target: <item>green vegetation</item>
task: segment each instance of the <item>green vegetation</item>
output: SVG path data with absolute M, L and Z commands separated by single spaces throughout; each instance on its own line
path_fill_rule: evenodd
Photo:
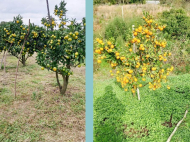
M 85 59 L 85 18 L 83 18 L 81 23 L 79 23 L 74 19 L 70 20 L 66 18 L 65 1 L 61 1 L 59 6 L 55 5 L 54 14 L 59 17 L 59 24 L 56 19 L 52 17 L 44 18 L 41 21 L 44 26 L 40 27 L 30 22 L 30 26 L 24 24 L 21 16 L 19 15 L 13 18 L 13 21 L 9 22 L 1 22 L 0 27 L 0 60 L 2 67 L 6 67 L 4 72 L 0 66 L 0 142 L 35 141 L 84 141 L 85 137 L 85 69 L 84 65 Z M 17 68 L 18 58 L 23 65 L 21 65 Z M 17 74 L 17 79 L 15 83 L 15 74 Z M 58 78 L 58 74 L 63 77 L 62 78 Z M 18 72 L 15 72 L 16 69 L 20 68 Z
M 136 17 L 129 19 L 124 19 L 123 21 L 122 17 L 115 17 L 112 21 L 111 20 L 105 28 L 105 38 L 107 39 L 114 38 L 117 42 L 117 40 L 121 39 L 125 41 L 129 40 L 130 36 L 131 38 L 132 33 L 131 28 L 133 24 L 137 25 L 137 26 L 143 23 L 143 21 L 141 17 Z
M 47 69 L 55 72 L 56 76 L 56 79 L 60 89 L 60 93 L 63 95 L 65 94 L 68 84 L 69 76 L 73 74 L 70 67 L 82 66 L 80 64 L 84 63 L 85 57 L 85 18 L 83 18 L 81 23 L 77 23 L 76 19 L 71 19 L 73 20 L 66 19 L 66 11 L 65 5 L 66 5 L 65 1 L 61 1 L 59 6 L 55 5 L 54 15 L 59 17 L 60 22 L 59 24 L 55 22 L 57 20 L 51 16 L 51 19 L 46 18 L 42 18 L 41 22 L 45 27 L 41 27 L 37 26 L 32 23 L 28 26 L 23 24 L 22 17 L 19 15 L 13 18 L 13 22 L 2 24 L 0 26 L 0 52 L 7 53 L 8 52 L 19 59 L 20 62 L 25 66 L 26 60 L 30 57 L 36 52 L 37 54 L 36 58 L 36 62 L 40 65 L 42 70 Z M 59 73 L 64 80 L 63 83 L 60 83 L 58 76 Z M 54 29 L 55 25 L 59 27 L 58 29 Z
M 155 141 L 162 142 L 166 141 L 169 136 L 174 129 L 176 124 L 181 120 L 183 116 L 186 109 L 190 110 L 190 88 L 189 81 L 190 75 L 188 74 L 177 76 L 171 76 L 169 79 L 170 85 L 172 86 L 170 90 L 166 89 L 166 87 L 161 88 L 155 91 L 149 91 L 146 87 L 140 89 L 142 99 L 140 102 L 130 93 L 125 92 L 116 84 L 114 79 L 100 80 L 94 81 L 94 141 L 97 142 L 115 141 L 140 142 L 144 141 L 149 142 Z M 178 129 L 173 138 L 172 137 L 172 142 L 187 142 L 190 138 L 190 125 L 190 113 L 185 120 Z M 164 122 L 170 122 L 171 113 L 172 115 L 172 128 Z M 168 84 L 163 83 L 164 87 Z
M 170 38 L 186 40 L 190 38 L 190 17 L 187 16 L 187 12 L 183 9 L 172 9 L 169 11 L 164 11 L 161 15 L 161 21 L 162 23 L 167 25 L 164 31 L 167 36 L 165 37 Z
M 4 74 L 1 70 L 0 75 L 0 119 L 0 142 L 29 141 L 33 142 L 38 141 L 73 141 L 71 142 L 81 141 L 85 139 L 85 67 L 77 68 L 73 69 L 74 74 L 70 78 L 66 95 L 62 96 L 60 94 L 58 85 L 55 79 L 55 75 L 53 72 L 46 70 L 41 70 L 41 67 L 35 63 L 35 59 L 36 53 L 32 57 L 27 60 L 27 66 L 23 67 L 22 65 L 19 65 L 19 68 L 17 84 L 17 99 L 14 98 L 14 83 L 16 66 L 17 60 L 14 56 L 8 55 L 7 58 L 7 73 L 3 76 Z M 0 58 L 3 56 L 0 54 Z M 62 79 L 59 80 L 63 81 Z
M 111 4 L 123 4 L 136 3 L 144 3 L 147 1 L 143 0 L 94 0 L 93 3 L 96 4 L 108 4 L 106 3 Z
M 165 142 L 173 131 L 176 125 L 183 117 L 186 110 L 190 111 L 190 87 L 189 82 L 190 74 L 190 55 L 189 22 L 189 11 L 185 9 L 168 8 L 162 5 L 158 5 L 151 9 L 146 5 L 137 5 L 136 9 L 130 5 L 126 5 L 126 9 L 124 9 L 124 20 L 122 19 L 121 12 L 121 6 L 113 6 L 110 8 L 104 5 L 105 6 L 97 6 L 94 18 L 95 23 L 94 27 L 99 30 L 94 30 L 94 39 L 98 38 L 102 39 L 106 38 L 107 40 L 112 39 L 116 40 L 117 44 L 116 45 L 117 47 L 126 45 L 127 35 L 132 36 L 131 28 L 133 24 L 138 27 L 140 22 L 139 17 L 142 17 L 139 11 L 143 12 L 143 10 L 153 13 L 156 20 L 159 24 L 167 24 L 166 28 L 162 37 L 158 38 L 167 38 L 167 45 L 164 49 L 171 51 L 171 55 L 166 62 L 174 66 L 174 71 L 168 78 L 168 83 L 162 83 L 163 88 L 161 88 L 155 91 L 150 91 L 148 87 L 140 88 L 141 101 L 138 101 L 136 96 L 131 93 L 123 91 L 120 84 L 108 73 L 111 68 L 107 62 L 103 60 L 101 64 L 97 64 L 97 59 L 94 58 L 94 102 L 94 141 L 97 142 L 117 141 L 130 142 L 153 142 L 151 141 Z M 190 113 L 188 112 L 186 119 L 181 124 L 172 138 L 171 142 L 187 142 L 190 138 L 189 134 L 190 132 Z M 98 15 L 106 15 L 107 19 L 101 21 L 101 23 L 98 23 Z M 129 27 L 125 30 L 118 31 L 124 27 Z M 108 12 L 102 10 L 101 8 L 105 8 Z M 178 36 L 171 35 L 176 32 Z M 131 19 L 132 14 L 135 20 Z M 165 88 L 169 85 L 170 89 Z M 112 13 L 110 11 L 112 10 L 116 10 Z M 94 49 L 96 49 L 95 45 Z

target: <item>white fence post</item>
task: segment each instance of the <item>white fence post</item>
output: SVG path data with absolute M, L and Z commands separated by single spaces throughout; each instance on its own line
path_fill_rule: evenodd
M 133 43 L 133 52 L 136 53 L 136 50 L 135 43 Z M 132 25 L 132 31 L 134 31 L 134 25 Z M 132 33 L 133 38 L 134 38 L 134 34 Z
M 137 92 L 138 100 L 140 100 L 140 93 L 139 88 L 137 88 Z M 136 53 L 136 50 L 135 43 L 133 43 L 133 52 Z M 134 32 L 134 25 L 132 25 L 132 32 L 133 30 Z M 133 31 L 132 34 L 132 35 L 134 39 L 134 36 Z

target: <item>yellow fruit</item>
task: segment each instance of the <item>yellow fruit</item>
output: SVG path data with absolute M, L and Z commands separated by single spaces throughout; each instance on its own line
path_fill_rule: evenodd
M 79 33 L 78 32 L 77 30 L 75 33 L 75 34 L 77 37 Z
M 152 67 L 152 71 L 155 71 L 156 69 L 156 67 Z
M 139 65 L 136 65 L 136 68 L 139 68 Z
M 133 70 L 130 69 L 129 72 L 130 74 L 133 73 Z
M 129 51 L 132 52 L 132 48 L 130 48 Z
M 111 42 L 109 41 L 106 43 L 109 45 L 111 45 Z
M 139 87 L 142 87 L 142 84 L 139 84 Z
M 170 89 L 170 86 L 167 86 L 167 89 Z
M 118 51 L 117 53 L 115 53 L 116 56 L 120 56 L 119 55 Z
M 101 48 L 99 49 L 102 51 L 105 49 Z
M 41 67 L 41 70 L 44 70 L 44 67 Z
M 137 78 L 134 78 L 134 81 L 137 82 L 138 81 Z
M 78 52 L 76 52 L 75 55 L 78 56 Z
M 57 71 L 57 68 L 55 67 L 53 67 L 53 71 Z
M 135 93 L 135 90 L 133 89 L 131 89 L 132 93 Z
M 101 40 L 99 40 L 98 43 L 101 44 L 104 42 Z
M 101 62 L 101 60 L 96 61 L 100 64 Z
M 133 35 L 136 36 L 137 36 L 138 33 L 136 32 L 135 31 Z

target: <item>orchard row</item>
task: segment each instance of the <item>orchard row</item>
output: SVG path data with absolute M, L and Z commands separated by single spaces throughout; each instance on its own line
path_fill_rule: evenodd
M 20 52 L 22 51 L 20 61 L 24 66 L 26 61 L 30 57 L 36 52 L 37 54 L 36 58 L 36 62 L 40 65 L 42 70 L 47 69 L 55 72 L 57 77 L 60 90 L 61 93 L 64 94 L 66 90 L 68 82 L 69 76 L 72 75 L 71 67 L 81 66 L 81 65 L 85 60 L 85 18 L 83 18 L 81 23 L 76 22 L 76 19 L 70 20 L 66 18 L 66 11 L 65 7 L 66 3 L 62 0 L 59 6 L 56 5 L 54 11 L 54 15 L 58 17 L 60 22 L 57 22 L 55 18 L 51 17 L 50 19 L 46 18 L 42 18 L 41 22 L 43 25 L 43 27 L 38 26 L 31 22 L 29 25 L 24 25 L 23 22 L 22 17 L 19 15 L 13 18 L 13 21 L 9 22 L 2 23 L 0 26 L 0 52 L 8 52 L 19 59 Z M 64 81 L 63 85 L 59 84 L 58 73 L 62 76 Z

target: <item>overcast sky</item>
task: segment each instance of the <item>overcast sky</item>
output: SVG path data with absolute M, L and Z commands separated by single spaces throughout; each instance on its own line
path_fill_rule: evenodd
M 28 21 L 30 18 L 30 22 L 41 26 L 41 21 L 42 17 L 46 17 L 47 15 L 47 9 L 46 0 L 0 0 L 0 22 L 3 21 L 12 21 L 14 16 L 17 16 L 19 13 L 23 18 L 24 24 L 28 24 Z M 65 0 L 66 4 L 66 9 L 68 10 L 66 14 L 68 19 L 75 18 L 76 18 L 78 22 L 81 22 L 82 18 L 85 17 L 85 0 Z M 58 4 L 62 1 L 60 0 L 48 0 L 49 3 L 50 15 L 52 15 L 55 17 L 53 14 L 55 5 L 60 5 Z M 58 20 L 58 18 L 56 15 L 56 19 Z

